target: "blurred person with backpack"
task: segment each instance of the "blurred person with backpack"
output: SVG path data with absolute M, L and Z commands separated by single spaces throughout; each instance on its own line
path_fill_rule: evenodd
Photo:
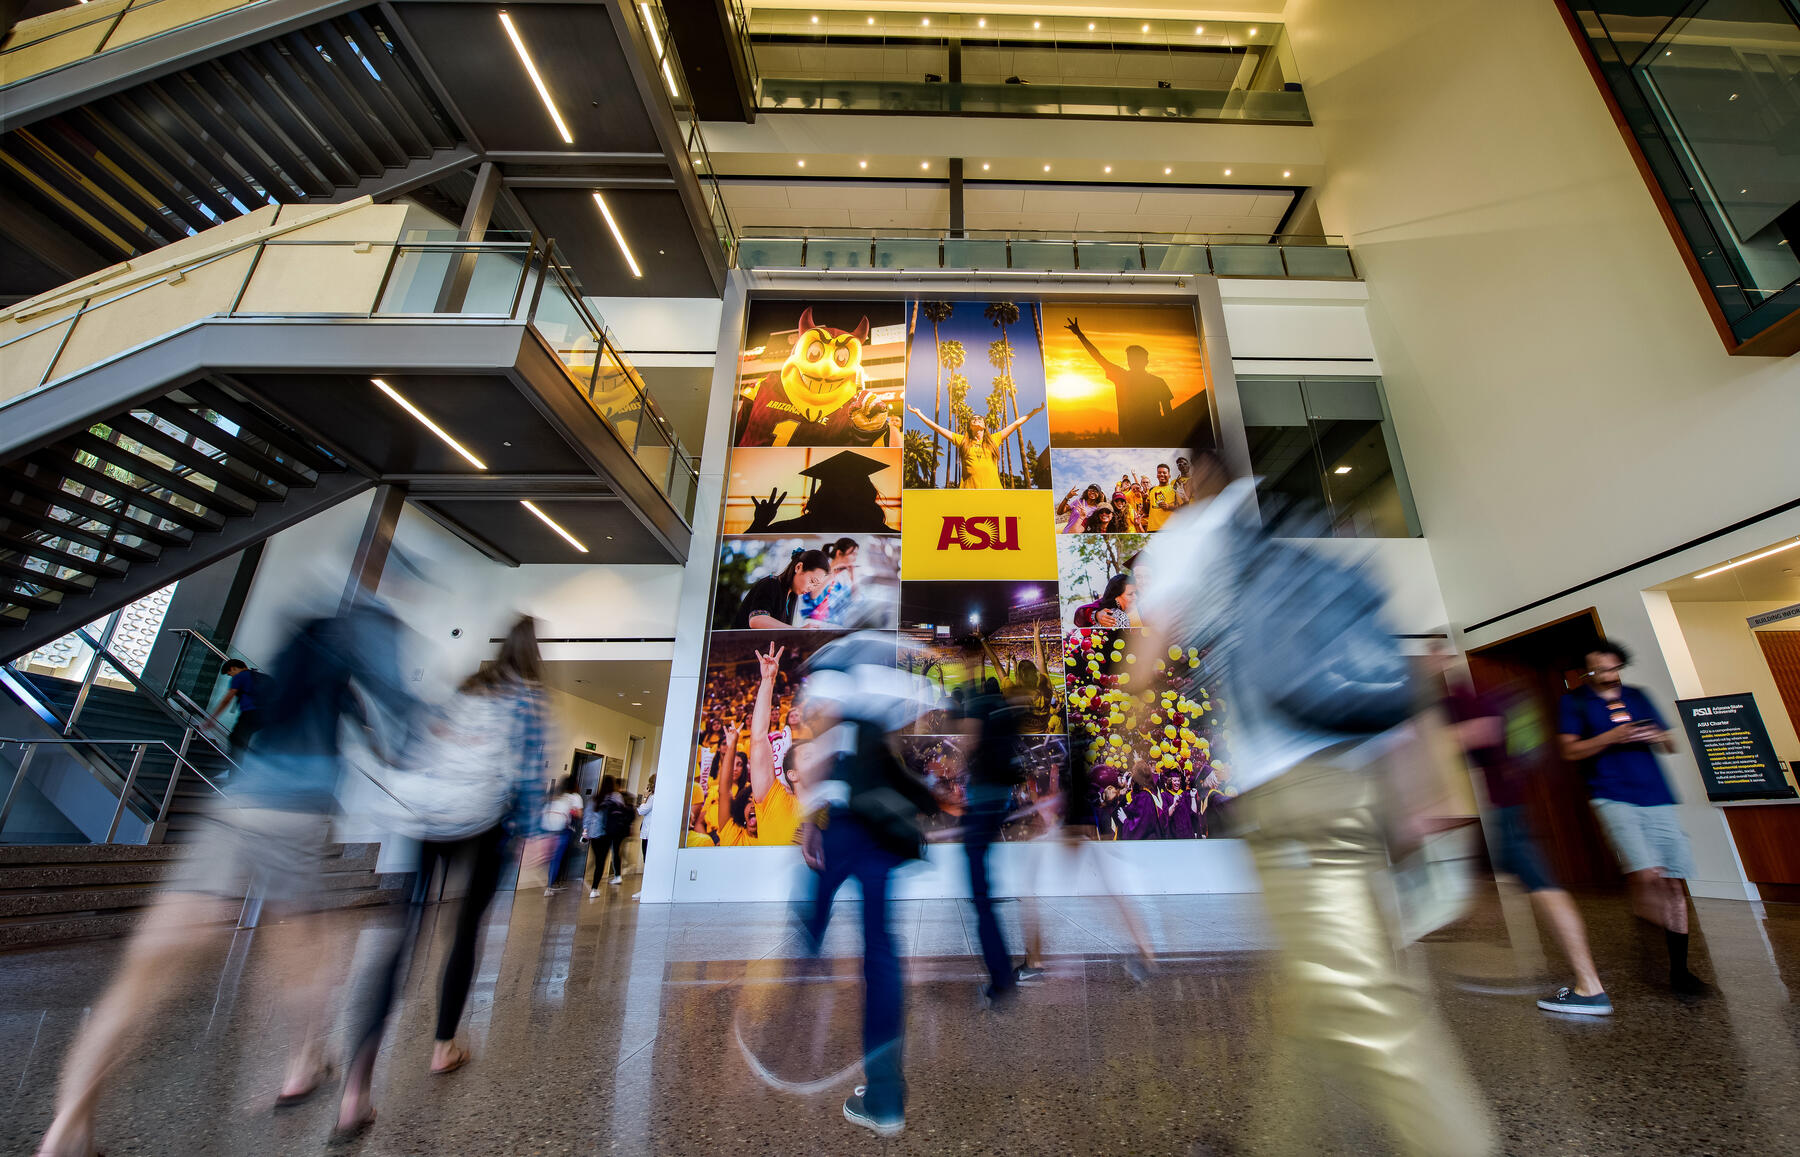
M 545 896 L 551 896 L 561 890 L 559 882 L 570 841 L 581 828 L 583 810 L 582 797 L 576 790 L 576 781 L 572 775 L 564 775 L 559 779 L 542 812 L 540 826 L 539 853 L 547 869 Z
M 609 883 L 615 886 L 623 882 L 623 845 L 629 834 L 634 813 L 613 775 L 606 775 L 602 780 L 591 810 L 582 819 L 584 841 L 589 843 L 594 863 L 590 899 L 598 898 L 601 878 L 609 857 L 613 868 Z
M 1143 553 L 1145 648 L 1152 654 L 1172 644 L 1206 652 L 1209 683 L 1225 704 L 1233 777 L 1242 790 L 1233 812 L 1252 851 L 1285 964 L 1290 1028 L 1310 1053 L 1355 1084 L 1408 1154 L 1477 1157 L 1493 1152 L 1492 1126 L 1445 1034 L 1400 967 L 1397 932 L 1381 899 L 1381 876 L 1390 866 L 1389 834 L 1411 821 L 1387 809 L 1389 754 L 1385 736 L 1414 714 L 1414 693 L 1406 660 L 1381 619 L 1382 593 L 1357 571 L 1284 539 L 1292 528 L 1266 529 L 1259 521 L 1254 480 L 1231 477 L 1216 455 L 1204 449 L 1192 459 L 1191 504 L 1177 513 Z
M 446 879 L 454 866 L 467 865 L 466 891 L 457 905 L 453 935 L 443 968 L 430 1073 L 443 1076 L 468 1064 L 473 1054 L 455 1039 L 473 980 L 484 916 L 497 891 L 509 840 L 532 834 L 543 806 L 540 785 L 545 763 L 548 708 L 534 618 L 522 615 L 510 627 L 496 656 L 467 678 L 408 754 L 412 769 L 384 769 L 381 780 L 407 808 L 406 833 L 418 840 L 419 863 L 406 919 L 391 953 L 371 970 L 369 994 L 356 1025 L 356 1047 L 348 1068 L 333 1140 L 346 1141 L 362 1133 L 376 1119 L 371 1100 L 373 1071 L 406 962 L 416 939 L 434 875 L 441 866 Z
M 1015 788 L 1024 780 L 1020 751 L 1020 728 L 1029 706 L 1028 693 L 1019 687 L 1006 696 L 995 679 L 979 680 L 987 644 L 980 635 L 971 633 L 960 640 L 966 672 L 971 676 L 963 697 L 961 730 L 969 745 L 967 760 L 968 780 L 964 843 L 980 947 L 989 978 L 982 997 L 996 1006 L 1016 995 L 1020 972 L 1013 964 L 993 908 L 988 856 L 1006 821 Z

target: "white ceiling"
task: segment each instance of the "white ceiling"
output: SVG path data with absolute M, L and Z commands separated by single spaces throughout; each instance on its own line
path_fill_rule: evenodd
M 1225 233 L 1274 234 L 1294 195 L 1285 189 L 1188 189 L 971 183 L 965 186 L 965 227 L 972 230 L 1035 230 L 1065 232 Z M 733 178 L 722 182 L 729 214 L 739 228 L 944 229 L 949 223 L 949 192 L 944 183 L 760 180 Z
M 1800 604 L 1800 545 L 1792 549 L 1701 579 L 1689 575 L 1652 588 L 1666 591 L 1673 602 L 1751 602 L 1774 601 Z M 1694 573 L 1701 573 L 1730 560 L 1722 559 Z M 1741 552 L 1743 555 L 1753 555 L 1768 547 Z
M 546 685 L 656 727 L 663 723 L 670 667 L 668 660 L 546 661 L 544 667 Z

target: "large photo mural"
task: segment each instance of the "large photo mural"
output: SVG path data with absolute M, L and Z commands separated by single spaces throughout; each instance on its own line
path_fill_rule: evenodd
M 1199 681 L 1200 655 L 1143 653 L 1135 593 L 1139 553 L 1188 498 L 1190 447 L 1214 444 L 1207 371 L 1193 311 L 1188 305 L 986 299 L 930 300 L 779 300 L 753 302 L 740 358 L 712 627 L 686 805 L 685 840 L 692 847 L 791 844 L 811 768 L 811 734 L 798 699 L 800 665 L 827 641 L 851 629 L 892 633 L 899 661 L 931 684 L 940 704 L 908 730 L 902 755 L 941 801 L 932 838 L 959 839 L 967 771 L 959 704 L 970 687 L 997 688 L 1023 705 L 1022 774 L 1004 838 L 1030 839 L 1050 829 L 1065 791 L 1083 792 L 1105 838 L 1123 840 L 1208 838 L 1233 792 L 1217 734 L 1220 705 Z

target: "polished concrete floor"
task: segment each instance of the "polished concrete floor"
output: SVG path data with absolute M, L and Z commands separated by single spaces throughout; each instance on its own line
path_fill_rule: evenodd
M 1164 965 L 1141 987 L 1120 966 L 1125 930 L 1111 901 L 1045 901 L 1052 969 L 1008 1012 L 980 1010 L 972 915 L 964 903 L 936 901 L 899 904 L 895 919 L 907 960 L 909 1117 L 905 1134 L 885 1142 L 846 1125 L 838 1109 L 856 1074 L 859 990 L 855 906 L 845 904 L 820 962 L 800 961 L 783 905 L 638 906 L 629 881 L 592 902 L 577 888 L 548 899 L 535 890 L 497 900 L 467 1022 L 476 1061 L 449 1077 L 427 1075 L 440 937 L 414 966 L 376 1086 L 381 1118 L 352 1151 L 373 1154 L 1052 1154 L 1387 1153 L 1384 1136 L 1334 1078 L 1282 1043 L 1271 1023 L 1277 980 L 1255 896 L 1170 897 L 1143 902 Z M 1601 967 L 1619 1010 L 1609 1021 L 1539 1013 L 1529 995 L 1497 993 L 1530 942 L 1506 939 L 1503 908 L 1489 885 L 1471 918 L 1410 951 L 1496 1115 L 1506 1154 L 1800 1154 L 1800 1023 L 1789 987 L 1800 980 L 1800 907 L 1698 901 L 1695 969 L 1719 984 L 1711 999 L 1679 1000 L 1658 987 L 1662 950 L 1610 896 L 1583 899 Z M 332 1097 L 280 1115 L 269 1112 L 285 1039 L 272 1011 L 268 942 L 279 926 L 218 934 L 204 965 L 166 1010 L 145 1015 L 146 1045 L 121 1067 L 100 1119 L 100 1143 L 107 1154 L 309 1154 L 319 1152 L 333 1121 Z M 0 1153 L 28 1153 L 49 1116 L 57 1063 L 119 953 L 113 941 L 0 955 Z M 387 932 L 381 917 L 362 914 L 338 954 L 346 966 L 377 951 Z M 1019 905 L 1005 904 L 1002 917 L 1016 946 Z

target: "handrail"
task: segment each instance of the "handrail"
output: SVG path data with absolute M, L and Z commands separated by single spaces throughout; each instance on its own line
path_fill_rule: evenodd
M 138 691 L 150 698 L 172 721 L 197 734 L 235 771 L 240 769 L 235 759 L 189 718 L 184 718 L 169 705 L 167 698 L 130 669 L 121 659 L 87 633 L 86 628 L 78 628 L 70 633 L 88 645 L 95 653 L 95 665 L 103 660 Z M 77 713 L 72 712 L 68 725 L 74 726 Z
M 170 634 L 191 636 L 217 657 L 226 662 L 234 661 L 234 657 L 222 650 L 203 634 L 192 628 L 174 628 L 166 632 Z
M 74 59 L 14 78 L 0 88 L 64 70 L 89 59 L 129 45 L 154 40 L 263 2 L 263 0 L 242 0 L 183 22 L 114 44 L 113 37 L 127 17 L 162 4 L 165 0 L 127 0 L 117 10 L 28 39 L 19 38 L 22 26 L 28 36 L 30 20 L 20 22 L 0 46 L 0 58 L 32 48 L 50 44 L 58 39 L 107 23 L 111 25 L 94 49 Z M 33 19 L 62 15 L 62 9 Z
M 107 746 L 125 747 L 133 751 L 133 758 L 118 793 L 118 801 L 110 820 L 106 837 L 101 843 L 114 843 L 125 809 L 134 789 L 146 753 L 151 747 L 160 748 L 175 761 L 160 807 L 151 826 L 165 822 L 173 798 L 175 785 L 183 768 L 190 771 L 218 796 L 223 798 L 225 793 L 179 751 L 165 741 L 156 738 L 120 739 L 108 740 L 77 738 L 39 739 L 17 737 L 0 737 L 0 747 L 13 742 L 28 750 L 19 764 L 0 810 L 1 831 L 32 763 L 31 757 L 39 747 L 50 746 L 73 748 Z

